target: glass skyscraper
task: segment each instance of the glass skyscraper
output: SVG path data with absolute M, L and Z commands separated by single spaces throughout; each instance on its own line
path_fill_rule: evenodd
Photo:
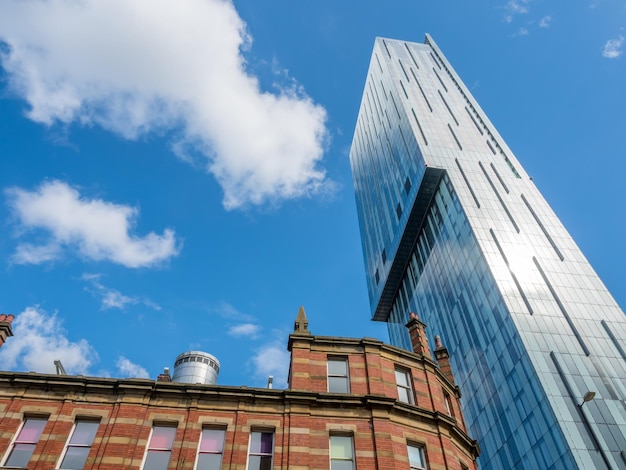
M 626 469 L 626 317 L 513 154 L 430 36 L 421 44 L 378 38 L 374 47 L 350 155 L 364 255 L 368 290 L 374 320 L 387 322 L 391 343 L 409 349 L 410 343 L 404 326 L 413 310 L 429 326 L 428 334 L 439 334 L 449 350 L 455 376 L 463 394 L 464 411 L 471 435 L 481 445 L 481 469 Z

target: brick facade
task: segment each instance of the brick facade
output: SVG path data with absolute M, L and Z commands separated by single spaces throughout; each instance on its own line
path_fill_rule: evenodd
M 13 335 L 12 328 L 12 322 L 15 317 L 11 314 L 0 314 L 0 348 L 5 343 L 7 338 Z
M 76 419 L 98 420 L 99 424 L 84 469 L 141 469 L 153 425 L 176 426 L 168 469 L 195 469 L 202 428 L 225 429 L 221 469 L 243 470 L 247 468 L 250 433 L 257 430 L 274 433 L 272 469 L 310 470 L 330 468 L 329 437 L 335 435 L 352 437 L 354 463 L 356 469 L 409 470 L 407 443 L 422 448 L 429 470 L 476 469 L 477 443 L 467 436 L 459 404 L 459 389 L 441 371 L 430 355 L 411 353 L 369 338 L 357 339 L 310 335 L 307 325 L 297 324 L 288 344 L 291 355 L 289 386 L 287 390 L 178 383 L 145 379 L 121 379 L 0 372 L 0 463 L 4 463 L 25 417 L 45 417 L 47 421 L 28 464 L 30 470 L 58 469 Z M 348 361 L 349 393 L 328 393 L 328 357 Z M 399 400 L 395 370 L 410 377 L 411 404 Z

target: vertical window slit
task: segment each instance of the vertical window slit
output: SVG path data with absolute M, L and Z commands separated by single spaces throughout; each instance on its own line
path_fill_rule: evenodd
M 617 339 L 610 328 L 608 324 L 605 320 L 601 320 L 601 324 L 614 345 L 616 349 L 617 349 L 624 360 L 625 362 L 626 360 L 626 353 L 622 347 L 617 340 Z
M 402 119 L 400 114 L 397 105 L 393 96 L 390 91 L 389 96 L 390 96 L 394 107 L 400 121 Z M 391 130 L 391 125 L 390 128 Z
M 453 130 L 450 124 L 447 125 L 451 133 L 458 146 L 460 150 L 463 150 L 462 146 L 459 140 Z
M 433 111 L 433 109 L 429 102 L 428 98 L 427 98 L 423 89 L 412 68 L 411 67 L 411 72 L 414 78 L 423 97 L 428 107 L 431 112 Z
M 448 104 L 444 97 L 440 91 L 441 90 L 437 90 L 439 95 L 441 98 L 443 102 L 449 113 L 455 122 L 458 127 L 459 125 L 459 123 Z
M 487 145 L 493 154 L 494 155 L 496 155 L 496 151 L 492 145 L 489 141 L 490 140 L 487 140 L 485 141 Z
M 398 62 L 406 78 L 407 82 L 410 82 L 409 76 L 408 75 L 401 60 L 399 59 L 398 58 Z
M 384 95 L 386 99 L 387 101 L 388 99 L 387 92 L 383 84 L 382 80 L 380 80 L 381 89 L 383 90 Z
M 387 53 L 389 57 L 390 59 L 391 57 L 391 55 L 389 49 L 385 40 L 383 38 L 383 43 Z
M 528 299 L 517 278 L 511 269 L 509 262 L 493 230 L 490 227 L 490 233 L 495 243 L 497 248 L 501 255 L 518 290 L 526 307 L 531 315 L 534 313 Z
M 413 108 L 411 109 L 417 125 L 421 135 L 424 141 L 425 145 L 428 145 L 428 142 L 425 135 L 423 130 L 421 126 L 417 116 Z
M 484 135 L 484 133 L 475 119 L 468 108 L 465 105 L 465 109 L 468 115 L 474 124 L 481 135 Z
M 401 203 L 398 203 L 397 207 L 396 208 L 396 212 L 398 220 L 400 220 L 402 215 L 402 208 Z
M 436 64 L 439 69 L 441 70 L 442 68 L 438 61 L 436 59 L 432 52 L 429 52 L 430 56 L 435 64 Z
M 377 54 L 375 52 L 374 55 L 378 64 L 379 68 L 381 73 L 385 73 L 384 72 L 379 59 Z
M 493 191 L 497 197 L 501 205 L 518 234 L 520 231 L 519 227 L 512 216 L 512 215 L 505 204 L 493 182 L 489 176 L 486 170 L 482 164 L 482 162 L 478 162 L 481 169 Z
M 490 163 L 490 165 L 493 171 L 501 184 L 505 190 L 508 195 L 509 191 L 509 190 L 507 186 L 499 174 L 499 173 L 493 164 L 494 163 Z
M 444 83 L 443 82 L 441 78 L 434 68 L 432 69 L 434 73 L 443 87 L 446 92 L 448 92 L 448 90 Z
M 458 159 L 456 158 L 455 157 L 455 161 L 466 184 L 476 204 L 477 208 L 480 208 L 480 204 L 474 192 L 472 187 L 469 182 L 469 181 L 464 172 Z
M 569 314 L 565 308 L 553 287 L 546 274 L 539 263 L 536 257 L 533 256 L 533 261 L 550 292 L 560 310 L 573 333 L 586 356 L 590 356 L 590 352 L 579 333 Z
M 408 94 L 404 85 L 402 81 L 400 81 L 400 84 L 406 98 L 409 99 Z
M 417 69 L 419 69 L 419 65 L 417 64 L 416 60 L 411 51 L 407 43 L 405 42 L 404 44 L 407 51 L 412 60 L 415 65 Z
M 524 195 L 525 194 L 520 194 L 523 201 L 543 233 L 546 238 L 561 261 L 564 261 L 564 257 L 560 251 L 556 244 L 552 238 L 534 210 Z

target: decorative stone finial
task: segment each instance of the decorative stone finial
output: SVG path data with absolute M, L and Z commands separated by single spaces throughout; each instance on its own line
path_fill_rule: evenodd
M 311 334 L 308 328 L 308 320 L 303 306 L 300 306 L 297 316 L 294 323 L 294 334 L 307 335 L 311 335 Z

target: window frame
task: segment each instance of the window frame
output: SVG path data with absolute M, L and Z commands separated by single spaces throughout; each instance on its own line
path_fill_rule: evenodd
M 429 470 L 428 461 L 427 457 L 426 446 L 423 444 L 415 442 L 407 442 L 407 454 L 409 465 L 410 470 Z M 417 466 L 415 462 L 411 462 L 411 455 L 410 448 L 416 449 L 419 453 L 421 461 L 421 466 Z
M 169 465 L 176 438 L 177 429 L 178 423 L 171 423 L 167 422 L 163 423 L 157 422 L 152 425 L 149 438 L 147 442 L 141 467 L 142 470 L 154 470 L 152 469 L 147 469 L 146 465 L 150 452 L 156 453 L 163 452 L 169 452 L 169 456 L 168 463 L 166 469 Z M 154 434 L 156 428 L 171 428 L 175 429 L 169 449 L 161 448 L 152 448 L 151 445 Z
M 273 468 L 274 461 L 275 439 L 275 429 L 253 429 L 250 433 L 249 437 L 246 467 L 246 470 L 257 470 L 256 468 L 252 468 L 250 462 L 250 457 L 253 456 L 265 457 L 269 455 L 270 457 L 270 464 L 269 469 Z M 264 452 L 252 452 L 251 448 L 254 434 L 270 434 L 272 437 L 272 444 L 270 453 Z
M 354 436 L 351 434 L 333 433 L 329 435 L 329 456 L 330 470 L 333 470 L 333 461 L 344 462 L 351 462 L 351 466 L 352 470 L 356 470 L 356 451 L 354 445 Z M 333 450 L 332 442 L 333 438 L 350 438 L 351 458 L 349 459 L 333 457 L 332 448 Z
M 350 380 L 350 374 L 349 361 L 348 356 L 327 356 L 327 389 L 329 393 L 351 393 Z M 341 362 L 345 364 L 345 375 L 331 374 L 330 367 L 331 362 L 337 363 Z M 331 391 L 331 378 L 344 379 L 345 387 L 345 391 Z
M 55 468 L 59 470 L 64 470 L 63 464 L 66 457 L 68 451 L 70 447 L 77 448 L 88 448 L 87 455 L 83 464 L 83 468 L 84 467 L 88 458 L 88 454 L 92 447 L 96 436 L 98 431 L 97 427 L 90 445 L 78 444 L 71 444 L 71 441 L 74 436 L 76 429 L 80 423 L 88 423 L 97 424 L 99 428 L 100 418 L 77 417 L 72 428 L 60 457 L 59 462 Z M 66 469 L 69 470 L 76 470 L 74 469 Z
M 225 443 L 226 439 L 227 428 L 218 426 L 203 426 L 201 430 L 200 438 L 198 444 L 196 458 L 194 466 L 194 470 L 198 470 L 200 468 L 199 465 L 200 456 L 204 454 L 209 455 L 220 455 L 220 462 L 217 470 L 221 469 L 223 461 Z M 222 438 L 221 449 L 219 452 L 213 451 L 204 451 L 201 449 L 202 445 L 202 440 L 205 430 L 210 431 L 221 431 L 223 434 Z
M 416 402 L 412 380 L 411 371 L 407 369 L 399 367 L 394 367 L 394 376 L 396 384 L 396 389 L 399 401 L 405 403 L 412 405 L 416 405 Z M 398 374 L 402 374 L 406 380 L 406 385 L 400 384 L 398 380 Z M 407 401 L 401 398 L 400 390 L 402 389 L 405 392 L 409 400 Z
M 13 465 L 9 465 L 9 462 L 17 445 L 29 445 L 33 447 L 28 458 L 26 466 L 31 459 L 48 422 L 49 416 L 25 415 L 23 417 L 19 427 L 12 440 L 4 457 L 1 462 L 1 467 L 8 466 L 6 467 L 26 468 Z M 20 441 L 20 435 L 27 425 L 28 420 L 39 421 L 43 421 L 45 422 L 40 432 L 35 441 Z
M 449 416 L 454 418 L 455 416 L 453 406 L 452 399 L 450 394 L 444 390 L 443 391 L 445 408 L 448 415 Z

